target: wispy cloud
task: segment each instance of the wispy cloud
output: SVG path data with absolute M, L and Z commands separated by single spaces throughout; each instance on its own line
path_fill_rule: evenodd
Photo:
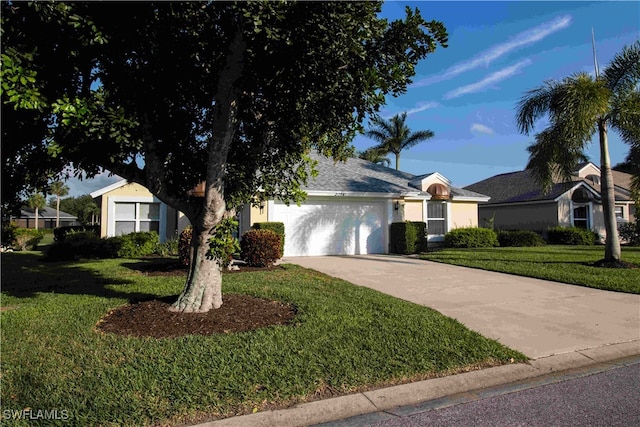
M 496 45 L 467 61 L 462 62 L 453 66 L 440 75 L 430 77 L 419 81 L 411 86 L 418 87 L 430 85 L 438 82 L 450 79 L 465 72 L 481 67 L 485 67 L 497 59 L 521 47 L 535 43 L 558 31 L 568 27 L 572 21 L 571 15 L 564 15 L 518 34 L 510 40 Z
M 533 62 L 527 58 L 509 67 L 504 68 L 487 76 L 485 78 L 478 82 L 463 86 L 453 90 L 444 95 L 444 99 L 452 99 L 469 93 L 473 93 L 481 91 L 499 82 L 511 77 L 519 72 L 524 67 L 529 65 Z
M 486 134 L 488 135 L 492 135 L 495 133 L 493 129 L 487 126 L 481 124 L 475 123 L 470 127 L 471 132 L 478 133 Z
M 436 102 L 424 102 L 416 104 L 416 107 L 407 111 L 407 115 L 415 114 L 416 113 L 430 109 L 438 107 L 439 105 L 441 105 Z

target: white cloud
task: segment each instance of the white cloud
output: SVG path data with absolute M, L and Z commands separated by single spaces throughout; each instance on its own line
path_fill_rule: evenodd
M 472 132 L 485 134 L 489 135 L 493 135 L 495 131 L 491 128 L 481 124 L 475 123 L 471 125 L 470 131 Z
M 532 60 L 526 59 L 511 66 L 502 69 L 489 75 L 482 80 L 478 82 L 457 88 L 445 94 L 444 99 L 452 99 L 469 93 L 473 93 L 481 91 L 494 84 L 509 78 L 518 73 L 519 73 L 520 69 L 531 64 Z
M 535 43 L 558 31 L 568 27 L 571 23 L 572 19 L 571 15 L 564 15 L 518 34 L 512 39 L 508 41 L 494 46 L 467 61 L 462 62 L 451 67 L 441 75 L 430 77 L 416 82 L 413 87 L 427 86 L 442 81 L 450 79 L 465 72 L 482 66 L 486 67 L 495 60 L 521 47 Z
M 416 107 L 407 111 L 407 115 L 409 115 L 423 111 L 429 109 L 435 108 L 439 106 L 440 105 L 436 102 L 430 102 L 424 103 L 425 102 L 416 104 Z

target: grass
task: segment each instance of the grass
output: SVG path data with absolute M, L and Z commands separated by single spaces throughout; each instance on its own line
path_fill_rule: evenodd
M 524 248 L 516 247 L 472 249 L 445 249 L 421 255 L 423 259 L 457 265 L 549 280 L 601 289 L 640 294 L 640 268 L 628 269 L 593 267 L 593 263 L 603 258 L 604 250 L 603 246 L 550 246 Z M 623 247 L 621 259 L 640 266 L 640 247 Z
M 144 276 L 128 267 L 140 260 L 108 260 L 42 264 L 37 253 L 14 253 L 2 255 L 2 307 L 14 308 L 1 312 L 2 410 L 63 410 L 70 417 L 65 425 L 127 426 L 192 422 L 294 404 L 323 397 L 445 375 L 493 365 L 526 360 L 525 356 L 474 332 L 435 311 L 293 265 L 282 270 L 225 275 L 223 286 L 224 293 L 243 293 L 295 304 L 298 312 L 293 325 L 271 327 L 243 333 L 208 336 L 189 336 L 177 339 L 130 338 L 96 333 L 93 326 L 110 310 L 134 300 L 177 295 L 183 284 L 183 278 Z M 24 292 L 10 291 L 15 283 L 30 284 Z

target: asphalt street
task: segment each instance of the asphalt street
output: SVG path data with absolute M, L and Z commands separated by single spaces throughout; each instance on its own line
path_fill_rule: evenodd
M 409 427 L 428 426 L 465 427 L 538 426 L 551 427 L 592 426 L 597 427 L 640 426 L 640 361 L 627 366 L 603 370 L 586 370 L 514 384 L 470 394 L 464 394 L 413 406 L 402 407 L 389 411 L 374 413 L 335 422 L 318 425 L 325 427 L 354 427 L 358 426 L 387 427 Z

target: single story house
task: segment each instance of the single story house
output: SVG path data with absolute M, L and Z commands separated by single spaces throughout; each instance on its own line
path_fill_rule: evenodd
M 601 236 L 605 235 L 602 201 L 600 183 L 600 169 L 591 162 L 582 164 L 574 171 L 572 179 L 567 182 L 557 178 L 548 194 L 543 192 L 540 185 L 528 170 L 497 175 L 465 187 L 466 190 L 480 192 L 491 197 L 489 201 L 479 204 L 479 222 L 482 227 L 493 223 L 494 229 L 513 229 L 532 230 L 544 234 L 549 227 L 560 226 L 574 226 L 592 230 Z M 615 212 L 619 222 L 634 221 L 636 213 L 630 189 L 632 176 L 623 172 L 613 171 L 615 195 Z
M 246 205 L 237 211 L 241 235 L 257 222 L 283 222 L 285 227 L 285 256 L 304 256 L 387 253 L 389 246 L 389 227 L 392 222 L 411 221 L 426 221 L 429 242 L 442 242 L 445 233 L 454 228 L 477 226 L 478 203 L 488 201 L 489 197 L 476 192 L 452 186 L 448 179 L 437 172 L 418 176 L 354 158 L 340 163 L 313 153 L 312 158 L 318 162 L 316 168 L 319 174 L 304 187 L 308 198 L 299 206 L 295 204 L 288 205 L 278 200 L 269 200 L 258 206 Z M 102 236 L 110 236 L 132 231 L 157 230 L 163 239 L 171 236 L 185 225 L 184 219 L 162 203 L 143 187 L 123 181 L 90 194 L 102 208 Z
M 56 227 L 56 208 L 45 207 L 38 210 L 38 229 L 52 229 Z M 20 211 L 19 216 L 13 216 L 9 219 L 22 228 L 35 228 L 36 220 L 35 209 L 24 207 Z M 59 225 L 61 226 L 78 225 L 77 217 L 68 213 L 59 210 Z

